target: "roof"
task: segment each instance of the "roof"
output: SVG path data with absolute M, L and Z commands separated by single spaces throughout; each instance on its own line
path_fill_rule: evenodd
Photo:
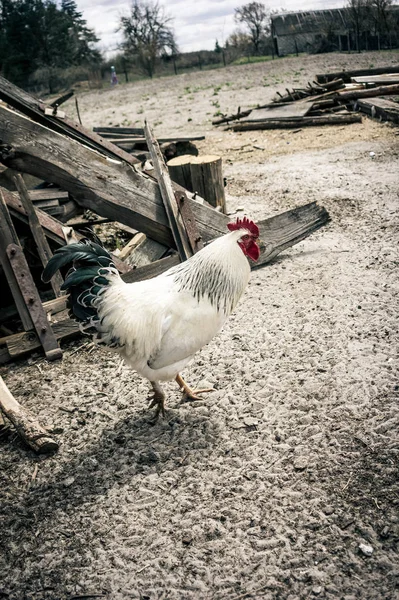
M 295 33 L 308 33 L 319 32 L 322 27 L 333 25 L 335 29 L 345 28 L 347 24 L 347 17 L 345 9 L 330 9 L 328 10 L 307 11 L 299 12 L 291 12 L 273 16 L 271 18 L 274 29 L 275 35 L 287 35 Z
M 330 27 L 335 30 L 348 29 L 351 27 L 351 22 L 350 15 L 347 8 L 332 9 L 295 12 L 288 12 L 272 16 L 271 19 L 275 35 L 289 35 L 301 33 L 319 33 L 323 28 Z M 387 8 L 398 20 L 399 16 L 399 6 L 395 5 Z

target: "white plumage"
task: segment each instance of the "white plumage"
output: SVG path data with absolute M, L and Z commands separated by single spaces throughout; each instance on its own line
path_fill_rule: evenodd
M 71 290 L 71 309 L 82 320 L 84 329 L 95 327 L 94 338 L 107 345 L 115 348 L 129 365 L 144 377 L 150 380 L 154 391 L 153 404 L 157 406 L 157 414 L 162 410 L 165 396 L 158 382 L 178 378 L 178 383 L 191 398 L 196 396 L 178 375 L 192 358 L 194 354 L 212 339 L 220 330 L 246 288 L 250 274 L 250 267 L 246 255 L 252 256 L 246 250 L 253 247 L 256 235 L 247 228 L 237 228 L 215 240 L 187 261 L 150 280 L 133 283 L 125 283 L 114 268 L 105 266 L 104 259 L 100 257 L 95 275 L 82 281 L 84 267 L 89 271 L 82 257 L 82 244 L 75 244 L 75 255 L 80 249 L 79 263 L 65 282 L 65 287 Z M 51 266 L 50 260 L 47 277 L 56 270 L 56 265 Z M 95 247 L 90 242 L 86 242 L 85 249 Z

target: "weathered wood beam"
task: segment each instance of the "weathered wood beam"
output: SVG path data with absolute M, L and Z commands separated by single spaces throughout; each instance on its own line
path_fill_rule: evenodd
M 336 97 L 340 100 L 344 101 L 348 101 L 365 98 L 376 97 L 388 95 L 394 95 L 399 94 L 399 84 L 394 84 L 396 85 L 382 86 L 369 89 L 362 89 L 351 91 L 346 91 L 338 92 Z
M 45 212 L 37 208 L 36 213 L 40 224 L 43 229 L 46 236 L 60 246 L 65 245 L 65 237 L 63 231 L 64 224 Z M 0 192 L 2 193 L 10 213 L 12 216 L 17 218 L 23 222 L 28 223 L 28 217 L 25 210 L 16 194 L 0 187 Z M 120 272 L 123 273 L 130 270 L 129 266 L 115 256 L 111 254 L 114 262 Z M 77 240 L 81 240 L 84 236 L 76 231 L 75 233 Z M 90 225 L 89 221 L 86 225 Z
M 374 98 L 369 100 L 366 99 L 357 101 L 357 105 L 358 109 L 374 118 L 378 118 L 394 122 L 394 123 L 399 124 L 399 103 L 383 98 Z
M 34 206 L 32 202 L 21 174 L 18 174 L 15 178 L 15 184 L 19 194 L 22 205 L 28 218 L 28 222 L 37 247 L 38 253 L 43 266 L 45 267 L 53 255 L 41 225 Z M 61 288 L 63 281 L 61 274 L 57 271 L 51 282 L 54 292 L 57 297 L 61 295 Z
M 29 117 L 33 120 L 59 133 L 63 134 L 111 157 L 122 160 L 132 165 L 139 163 L 138 159 L 119 148 L 108 142 L 95 133 L 77 124 L 65 117 L 61 119 L 56 116 L 45 115 L 44 111 L 47 106 L 25 91 L 19 88 L 4 78 L 0 76 L 0 99 Z
M 70 192 L 78 203 L 104 217 L 121 222 L 143 232 L 151 238 L 169 247 L 175 246 L 157 182 L 140 173 L 125 163 L 112 160 L 67 137 L 56 133 L 7 108 L 0 106 L 0 139 L 2 144 L 12 147 L 12 152 L 3 151 L 1 162 L 23 172 L 34 173 Z M 201 236 L 207 242 L 225 232 L 228 218 L 205 204 L 189 200 L 193 209 Z
M 148 122 L 145 122 L 145 128 L 146 142 L 151 155 L 152 161 L 159 186 L 163 203 L 175 244 L 182 261 L 186 260 L 193 254 L 187 234 L 183 223 L 180 218 L 178 206 L 175 198 L 171 180 L 157 141 Z
M 7 281 L 20 317 L 24 329 L 27 330 L 33 328 L 33 322 L 19 287 L 18 282 L 8 257 L 7 252 L 7 248 L 12 244 L 19 244 L 19 240 L 10 216 L 5 199 L 5 194 L 0 188 L 0 263 L 6 276 Z
M 337 125 L 357 123 L 361 123 L 361 115 L 356 114 L 340 115 L 331 114 L 327 116 L 305 117 L 296 119 L 288 120 L 283 119 L 279 120 L 270 120 L 254 122 L 237 123 L 227 128 L 227 129 L 235 131 L 266 130 L 264 129 L 295 129 L 299 127 L 319 126 L 332 125 Z
M 0 139 L 3 145 L 10 146 L 12 150 L 3 154 L 2 162 L 20 171 L 36 174 L 58 185 L 72 194 L 80 204 L 111 220 L 122 222 L 167 246 L 175 245 L 173 239 L 157 182 L 136 171 L 126 164 L 113 161 L 73 140 L 52 131 L 0 105 Z M 269 231 L 269 249 L 261 255 L 258 266 L 270 260 L 269 255 L 275 255 L 289 244 L 291 238 L 293 246 L 297 239 L 297 220 L 301 214 L 309 220 L 303 222 L 302 238 L 329 221 L 328 214 L 323 208 L 312 204 L 312 210 L 302 207 L 293 212 L 289 210 L 289 219 L 285 213 L 274 218 L 274 226 L 278 225 L 280 218 L 287 228 L 278 228 L 274 234 Z M 201 237 L 207 242 L 225 233 L 227 224 L 231 219 L 207 205 L 189 200 Z M 59 234 L 63 238 L 61 223 Z M 43 218 L 38 210 L 39 219 Z M 46 219 L 52 219 L 44 213 Z
M 74 94 L 74 90 L 71 90 L 57 98 L 52 102 L 50 104 L 51 107 L 55 107 L 54 108 L 59 106 L 71 98 Z
M 333 72 L 331 73 L 317 74 L 316 77 L 317 82 L 322 84 L 331 81 L 335 79 L 342 79 L 346 83 L 350 83 L 352 77 L 367 75 L 376 75 L 386 73 L 399 73 L 399 65 L 391 67 L 382 67 L 370 69 L 364 69 L 349 71 Z

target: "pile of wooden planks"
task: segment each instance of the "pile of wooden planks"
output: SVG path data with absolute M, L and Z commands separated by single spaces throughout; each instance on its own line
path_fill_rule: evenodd
M 118 127 L 94 127 L 92 130 L 103 138 L 135 156 L 143 162 L 150 157 L 144 130 L 144 128 Z M 188 136 L 173 134 L 168 136 L 158 137 L 157 139 L 165 159 L 169 160 L 175 157 L 189 154 L 198 155 L 198 150 L 193 142 L 205 139 L 205 135 L 195 134 Z
M 188 258 L 206 243 L 225 233 L 229 218 L 214 208 L 203 198 L 171 180 L 160 148 L 149 125 L 144 126 L 143 133 L 154 169 L 150 171 L 139 170 L 136 158 L 111 142 L 73 122 L 52 112 L 42 103 L 5 80 L 0 79 L 0 134 L 0 161 L 14 176 L 15 191 L 0 186 L 0 283 L 5 291 L 0 301 L 0 364 L 41 348 L 49 359 L 61 358 L 60 341 L 79 332 L 78 325 L 67 315 L 65 294 L 61 291 L 62 277 L 54 279 L 51 287 L 43 284 L 40 278 L 43 268 L 56 248 L 86 235 L 79 227 L 91 223 L 80 215 L 64 223 L 55 214 L 50 214 L 48 201 L 56 199 L 60 207 L 73 200 L 82 212 L 90 211 L 95 223 L 102 223 L 100 232 L 115 231 L 124 233 L 124 248 L 114 248 L 113 259 L 124 280 L 131 282 L 153 277 Z M 327 223 L 329 219 L 327 211 L 314 202 L 260 222 L 262 253 L 257 266 L 265 265 L 284 249 L 300 241 Z M 27 187 L 28 174 L 43 183 L 40 189 Z
M 243 111 L 239 108 L 236 114 L 219 118 L 212 123 L 215 125 L 229 124 L 227 128 L 236 131 L 289 128 L 294 129 L 311 126 L 351 124 L 361 122 L 360 112 L 398 123 L 398 106 L 396 97 L 399 93 L 399 66 L 394 68 L 380 69 L 317 75 L 315 80 L 304 88 L 286 89 L 285 95 L 277 92 L 277 96 L 272 103 L 250 110 Z

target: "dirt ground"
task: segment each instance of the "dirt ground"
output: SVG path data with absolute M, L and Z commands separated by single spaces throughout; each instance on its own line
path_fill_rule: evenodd
M 62 447 L 54 457 L 36 457 L 14 436 L 1 440 L 0 501 L 0 597 L 9 600 L 58 600 L 101 597 L 111 600 L 237 600 L 246 598 L 271 600 L 328 599 L 394 600 L 399 597 L 398 360 L 398 129 L 364 118 L 362 124 L 297 131 L 233 133 L 212 129 L 210 122 L 217 100 L 223 113 L 270 100 L 275 90 L 304 83 L 318 72 L 398 63 L 398 54 L 374 53 L 357 56 L 331 55 L 295 58 L 157 80 L 82 95 L 78 100 L 85 125 L 137 124 L 146 114 L 161 135 L 173 131 L 207 133 L 199 151 L 220 153 L 224 158 L 229 212 L 242 209 L 256 220 L 314 200 L 328 208 L 333 222 L 279 257 L 271 264 L 254 272 L 247 293 L 222 333 L 200 353 L 184 374 L 192 384 L 211 384 L 217 389 L 200 402 L 181 405 L 177 385 L 169 384 L 168 418 L 151 426 L 146 400 L 148 385 L 114 355 L 90 346 L 82 339 L 66 345 L 63 362 L 48 365 L 39 355 L 0 370 L 15 397 L 53 430 Z

